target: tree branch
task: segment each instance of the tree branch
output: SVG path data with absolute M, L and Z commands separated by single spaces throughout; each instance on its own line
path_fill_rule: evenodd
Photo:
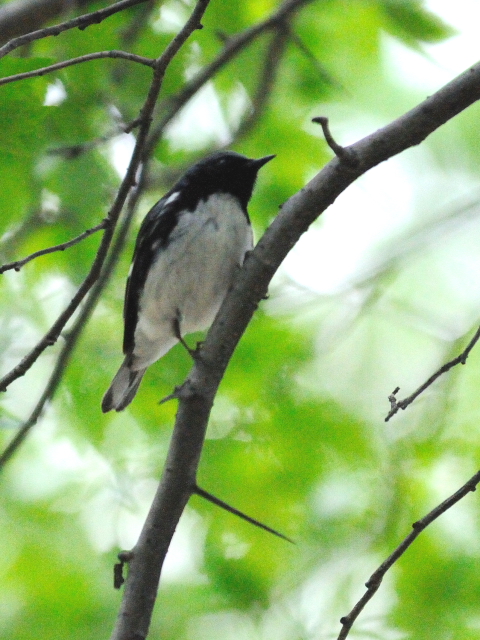
M 27 33 L 51 20 L 64 12 L 73 9 L 68 0 L 12 0 L 0 6 L 0 42 L 3 43 L 13 38 Z M 81 8 L 89 4 L 90 0 L 76 0 L 75 5 L 76 9 Z
M 120 614 L 112 640 L 142 639 L 146 637 L 164 559 L 177 524 L 196 482 L 196 475 L 213 400 L 230 358 L 258 305 L 266 294 L 270 281 L 284 258 L 313 221 L 330 206 L 341 193 L 361 175 L 385 160 L 421 142 L 436 129 L 480 98 L 480 63 L 468 70 L 419 105 L 390 124 L 349 147 L 350 151 L 358 161 L 354 167 L 335 157 L 302 189 L 289 199 L 245 262 L 233 287 L 227 296 L 204 342 L 201 353 L 184 384 L 177 391 L 179 406 L 170 446 L 160 484 L 138 541 L 133 550 Z
M 153 68 L 156 60 L 119 50 L 108 51 L 96 52 L 84 55 L 34 70 L 28 71 L 5 77 L 0 79 L 0 86 L 13 82 L 34 77 L 40 77 L 46 74 L 71 66 L 93 60 L 108 58 L 117 59 L 123 59 Z
M 124 246 L 141 189 L 139 185 L 133 192 L 129 200 L 127 214 L 123 220 L 101 274 L 90 291 L 87 298 L 70 330 L 66 333 L 64 343 L 56 361 L 55 365 L 42 394 L 31 413 L 18 430 L 15 435 L 0 456 L 0 473 L 21 445 L 42 414 L 46 404 L 53 399 L 65 373 L 69 361 L 80 336 L 92 312 L 112 273 Z
M 75 28 L 82 30 L 93 24 L 97 24 L 114 14 L 136 5 L 148 1 L 146 0 L 121 0 L 121 1 L 102 9 L 86 14 L 77 17 L 59 24 L 30 32 L 15 38 L 8 42 L 0 48 L 0 59 L 15 49 L 40 39 L 51 36 L 56 36 L 65 31 Z
M 385 422 L 389 421 L 400 409 L 405 410 L 420 395 L 442 375 L 459 364 L 465 364 L 470 353 L 480 338 L 480 326 L 469 343 L 462 353 L 443 365 L 433 374 L 409 396 L 398 402 L 395 395 L 401 390 L 398 386 L 388 398 L 391 404 L 391 408 L 385 419 Z
M 424 529 L 446 511 L 458 502 L 470 492 L 475 491 L 477 486 L 480 481 L 480 470 L 457 491 L 443 502 L 431 511 L 424 518 L 412 524 L 413 530 L 400 544 L 393 552 L 378 568 L 370 577 L 366 583 L 367 591 L 360 599 L 347 616 L 341 618 L 342 629 L 336 640 L 345 640 L 349 633 L 355 620 L 378 589 L 386 573 L 393 565 L 405 552 Z
M 277 30 L 274 33 L 265 56 L 263 67 L 252 102 L 251 112 L 247 116 L 240 125 L 236 133 L 236 140 L 245 136 L 252 130 L 264 113 L 277 78 L 277 73 L 286 50 L 289 38 L 289 31 L 286 27 L 286 23 L 280 23 Z

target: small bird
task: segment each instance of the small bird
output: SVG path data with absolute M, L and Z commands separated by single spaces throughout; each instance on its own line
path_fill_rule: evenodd
M 176 344 L 187 334 L 208 328 L 212 323 L 246 255 L 253 247 L 253 235 L 247 209 L 259 169 L 276 156 L 271 155 L 258 159 L 251 159 L 234 152 L 228 151 L 212 154 L 193 165 L 162 199 L 158 201 L 145 217 L 139 231 L 125 293 L 123 350 L 125 358 L 102 401 L 102 412 L 121 411 L 133 400 L 147 367 L 162 357 Z

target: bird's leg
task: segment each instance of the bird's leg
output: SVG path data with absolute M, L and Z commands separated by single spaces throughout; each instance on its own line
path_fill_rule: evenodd
M 175 336 L 182 345 L 187 351 L 194 361 L 197 359 L 199 354 L 199 349 L 200 343 L 196 349 L 191 349 L 181 335 L 180 326 L 181 313 L 179 309 L 176 310 L 176 315 L 173 320 L 173 330 Z

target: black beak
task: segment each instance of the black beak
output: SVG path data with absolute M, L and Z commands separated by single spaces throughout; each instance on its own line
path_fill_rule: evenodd
M 270 155 L 257 159 L 251 160 L 251 164 L 256 170 L 257 171 L 263 166 L 271 160 L 277 156 L 274 155 Z

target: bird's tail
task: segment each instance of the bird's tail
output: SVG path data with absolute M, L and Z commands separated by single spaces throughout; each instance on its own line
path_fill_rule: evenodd
M 136 370 L 132 370 L 127 363 L 127 359 L 125 359 L 114 378 L 109 388 L 105 394 L 102 401 L 102 411 L 105 413 L 113 409 L 117 411 L 121 411 L 129 405 L 134 398 L 146 369 Z

